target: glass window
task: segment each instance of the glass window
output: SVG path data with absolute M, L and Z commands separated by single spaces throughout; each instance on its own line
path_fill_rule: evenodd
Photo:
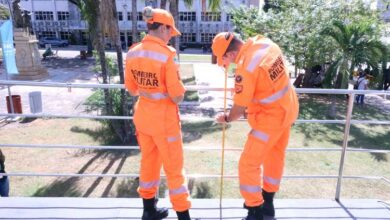
M 52 31 L 44 31 L 40 32 L 40 37 L 43 38 L 41 37 L 45 37 L 48 38 L 46 37 L 55 38 L 56 37 L 56 33 Z
M 47 11 L 38 11 L 36 12 L 35 13 L 35 19 L 38 20 L 54 20 L 53 12 Z
M 62 11 L 58 11 L 60 12 L 57 12 L 58 20 L 62 21 L 63 20 L 69 20 L 69 12 Z
M 117 14 L 119 22 L 120 21 L 124 20 L 123 19 L 123 13 L 122 12 L 118 12 Z
M 221 13 L 219 12 L 201 12 L 201 21 L 221 21 Z
M 196 42 L 196 33 L 182 33 L 182 35 L 180 37 L 180 42 L 188 43 L 189 42 Z
M 196 21 L 196 12 L 179 12 L 179 20 L 182 21 Z
M 60 32 L 60 38 L 64 40 L 69 40 L 71 35 L 71 33 L 69 32 Z
M 137 21 L 143 21 L 143 19 L 142 12 L 138 12 L 137 15 Z M 132 19 L 132 12 L 128 12 L 127 14 L 127 18 L 130 22 Z
M 229 21 L 227 22 L 232 21 L 233 17 L 233 15 L 231 14 L 227 14 L 226 19 L 226 21 Z
M 216 34 L 214 33 L 201 33 L 201 42 L 204 43 L 211 43 Z

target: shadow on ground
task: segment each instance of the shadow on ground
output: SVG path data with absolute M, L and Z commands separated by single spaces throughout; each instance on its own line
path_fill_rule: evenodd
M 222 130 L 222 126 L 212 121 L 205 121 L 203 122 L 188 122 L 182 123 L 183 143 L 188 143 L 201 139 L 204 134 L 208 134 L 216 132 L 220 132 Z M 226 127 L 228 128 L 231 126 L 229 125 Z

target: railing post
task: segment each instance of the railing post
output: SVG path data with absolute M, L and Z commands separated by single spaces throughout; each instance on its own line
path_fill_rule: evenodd
M 336 190 L 336 195 L 334 200 L 339 201 L 340 198 L 341 184 L 343 176 L 344 165 L 345 161 L 346 153 L 348 145 L 348 141 L 350 130 L 352 114 L 353 107 L 355 98 L 355 94 L 353 93 L 349 93 L 348 107 L 347 111 L 345 128 L 344 133 L 343 143 L 341 156 L 339 168 L 339 172 Z

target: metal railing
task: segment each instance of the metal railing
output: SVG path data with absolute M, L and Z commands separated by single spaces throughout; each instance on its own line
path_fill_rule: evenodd
M 342 183 L 342 179 L 363 179 L 380 180 L 390 184 L 390 180 L 382 176 L 344 176 L 343 174 L 347 151 L 356 152 L 364 152 L 389 154 L 390 150 L 354 149 L 348 148 L 348 140 L 351 124 L 367 124 L 390 125 L 390 121 L 368 120 L 352 120 L 352 112 L 355 98 L 355 94 L 375 94 L 390 95 L 390 91 L 363 90 L 329 89 L 296 89 L 297 93 L 316 94 L 326 94 L 349 95 L 347 113 L 345 120 L 297 120 L 297 123 L 311 123 L 334 124 L 345 124 L 343 142 L 342 148 L 339 149 L 335 148 L 290 148 L 286 151 L 293 152 L 327 152 L 336 151 L 341 153 L 338 175 L 286 175 L 282 178 L 293 179 L 337 179 L 336 193 L 335 198 L 339 202 Z M 112 89 L 124 89 L 124 85 L 116 84 L 90 84 L 68 83 L 33 82 L 4 80 L 0 80 L 0 85 L 13 86 L 30 86 L 67 88 L 70 90 L 73 88 L 89 88 Z M 57 148 L 88 149 L 108 149 L 113 150 L 122 149 L 120 150 L 129 149 L 138 150 L 139 146 L 108 146 L 60 145 L 30 144 L 6 144 L 0 143 L 0 147 L 19 148 L 46 148 L 50 149 Z M 101 119 L 126 120 L 131 120 L 133 117 L 125 116 L 101 116 L 79 115 L 45 114 L 11 114 L 1 113 L 0 117 L 17 116 L 31 118 L 78 118 Z M 9 173 L 0 175 L 15 176 L 34 176 L 57 177 L 138 177 L 140 174 L 82 174 L 66 173 L 60 174 L 38 173 Z M 224 91 L 224 88 L 213 88 L 202 86 L 186 86 L 187 91 Z M 198 147 L 184 147 L 185 150 L 200 151 L 218 151 L 223 148 L 204 147 L 202 148 Z M 199 178 L 221 178 L 221 176 L 216 174 L 189 174 L 188 177 Z M 215 119 L 201 117 L 181 117 L 182 120 L 189 121 L 195 120 L 210 121 Z M 241 151 L 241 148 L 225 148 L 226 151 Z M 224 175 L 222 178 L 238 178 L 238 175 Z M 228 90 L 233 91 L 230 87 Z

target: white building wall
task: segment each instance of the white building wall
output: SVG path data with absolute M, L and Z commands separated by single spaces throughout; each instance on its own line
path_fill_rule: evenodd
M 76 33 L 81 36 L 82 32 L 86 32 L 87 28 L 85 21 L 80 21 L 81 15 L 77 8 L 66 0 L 29 0 L 25 1 L 21 1 L 21 6 L 26 10 L 32 12 L 32 16 L 33 28 L 38 35 L 52 34 L 55 31 L 55 36 L 60 37 L 64 35 L 64 32 L 69 32 Z M 196 21 L 176 21 L 178 27 L 183 34 L 181 42 L 200 43 L 205 44 L 210 42 L 215 34 L 222 31 L 232 31 L 233 25 L 228 19 L 229 9 L 233 7 L 238 7 L 243 4 L 247 6 L 253 6 L 258 7 L 261 0 L 222 0 L 221 4 L 221 8 L 219 12 L 220 20 L 216 21 L 211 19 L 202 20 L 202 14 L 207 17 L 211 12 L 207 9 L 208 1 L 206 7 L 206 12 L 202 12 L 202 0 L 194 0 L 192 7 L 187 7 L 183 1 L 179 1 L 179 12 L 183 12 L 188 13 L 195 12 L 196 16 Z M 123 42 L 130 43 L 131 29 L 132 21 L 127 19 L 127 13 L 132 11 L 131 0 L 116 0 L 117 11 L 122 13 L 123 20 L 118 21 L 121 33 L 121 39 Z M 143 8 L 147 5 L 160 7 L 160 0 L 137 0 L 137 11 L 142 12 Z M 41 11 L 49 11 L 53 12 L 54 21 L 44 21 L 35 19 L 35 13 Z M 68 21 L 58 21 L 58 11 L 68 11 L 70 15 Z M 138 31 L 146 31 L 146 25 L 144 21 L 138 21 L 137 24 Z M 169 8 L 169 4 L 165 7 Z

